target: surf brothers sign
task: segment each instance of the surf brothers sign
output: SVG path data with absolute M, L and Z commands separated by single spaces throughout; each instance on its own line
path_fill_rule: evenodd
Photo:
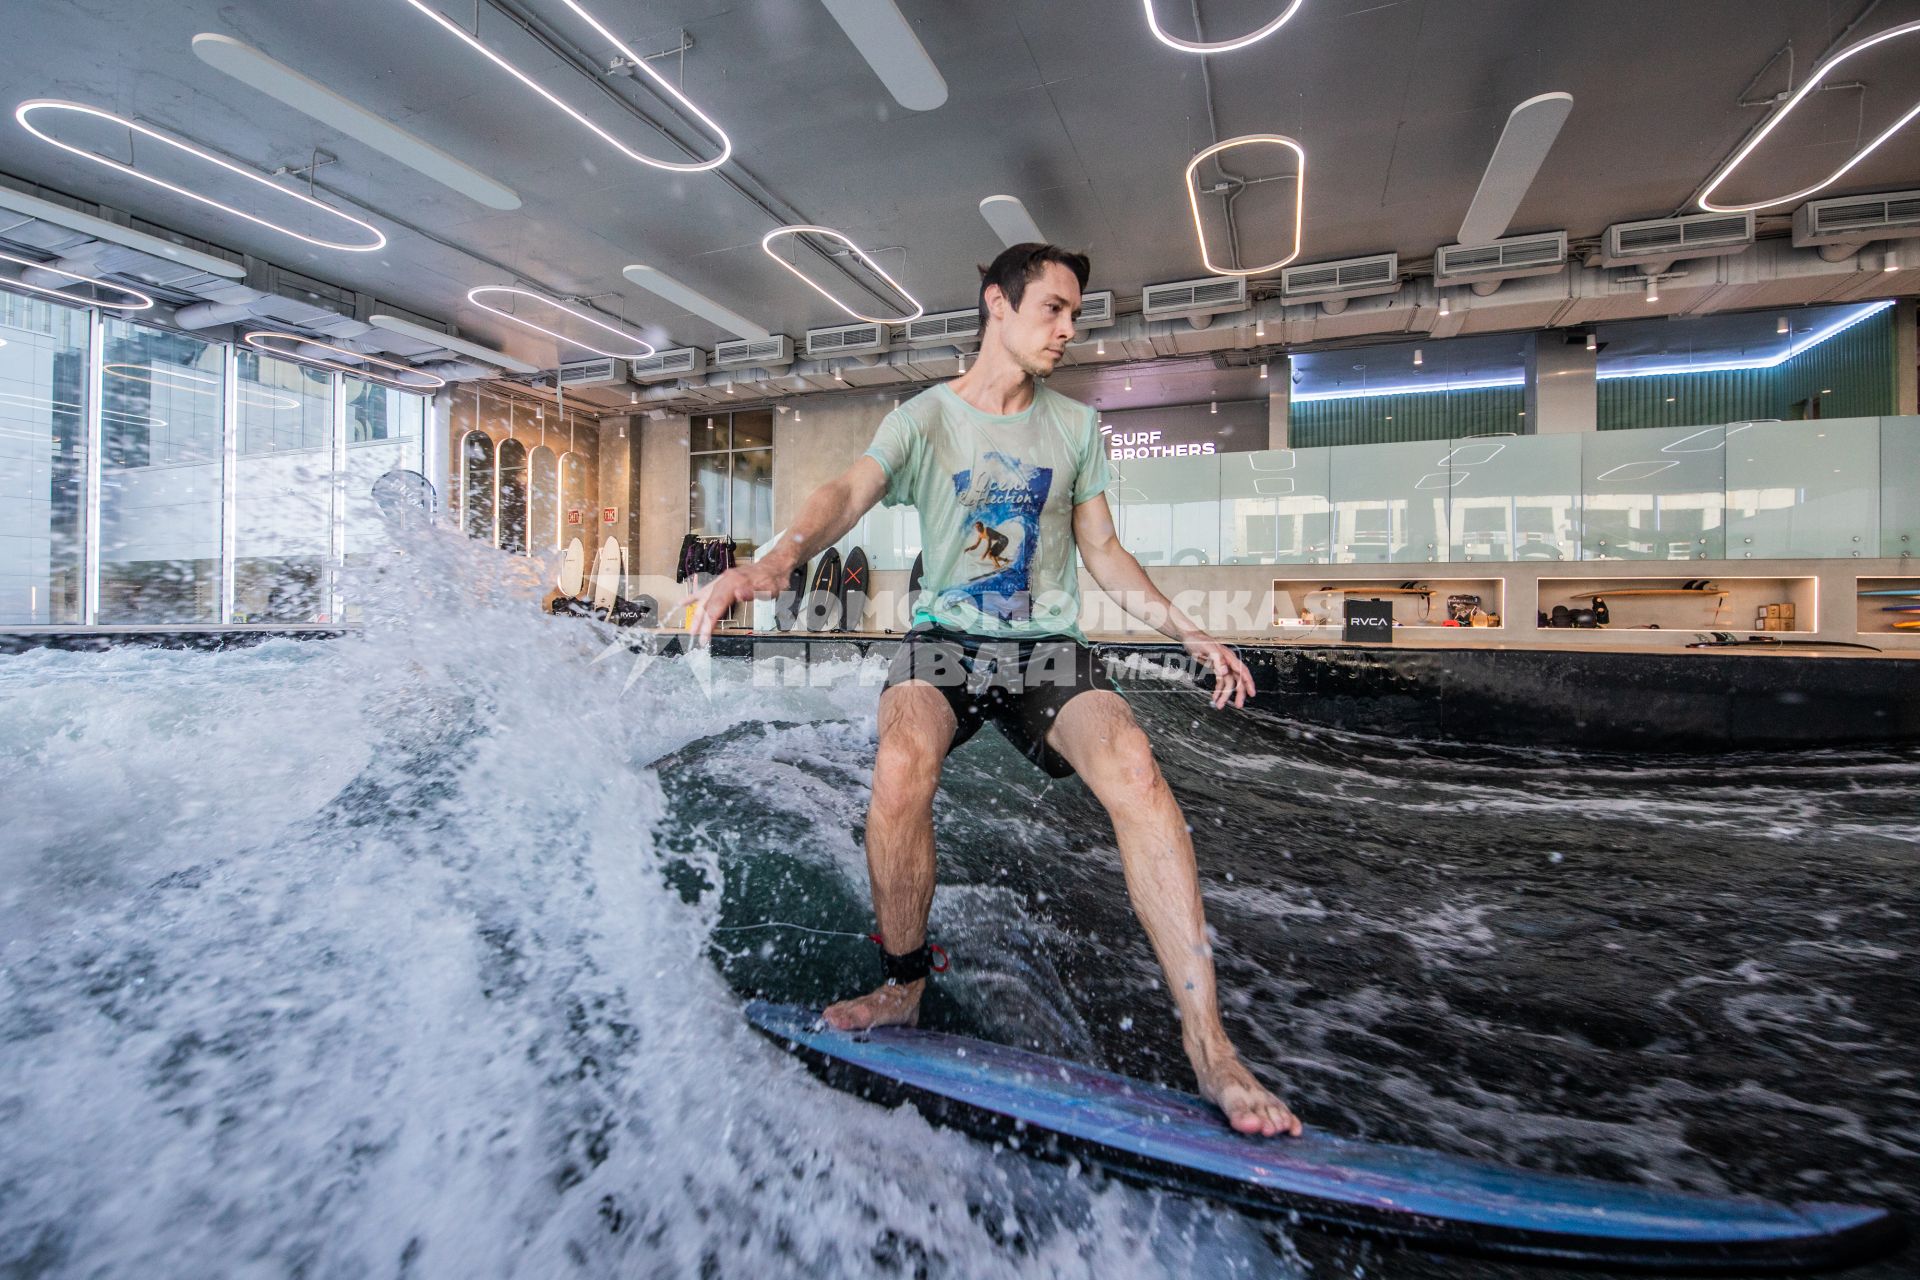
M 1127 460 L 1209 456 L 1219 453 L 1267 448 L 1267 405 L 1263 401 L 1219 402 L 1216 413 L 1207 405 L 1175 405 L 1152 409 L 1116 410 L 1102 419 L 1101 429 L 1110 460 L 1118 462 Z

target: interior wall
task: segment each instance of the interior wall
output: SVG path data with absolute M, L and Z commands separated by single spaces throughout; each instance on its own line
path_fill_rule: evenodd
M 681 542 L 687 531 L 689 470 L 689 418 L 683 415 L 669 415 L 657 420 L 646 417 L 632 417 L 630 430 L 638 436 L 639 469 L 633 497 L 636 542 L 632 556 L 632 571 L 636 574 L 672 580 Z
M 774 524 L 776 535 L 795 518 L 806 499 L 820 485 L 842 474 L 866 451 L 884 417 L 894 407 L 894 395 L 855 395 L 830 401 L 802 402 L 797 413 L 776 413 L 774 425 Z

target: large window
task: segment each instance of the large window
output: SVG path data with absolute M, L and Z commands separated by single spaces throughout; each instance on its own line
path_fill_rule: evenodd
M 236 415 L 238 430 L 235 481 L 235 575 L 232 622 L 315 622 L 328 620 L 331 604 L 330 563 L 334 417 L 333 378 L 325 371 L 244 349 L 236 353 L 237 378 Z
M 81 622 L 84 606 L 85 499 L 88 320 L 86 311 L 10 294 L 0 296 L 0 416 L 0 624 L 67 624 Z
M 772 412 L 759 411 L 697 416 L 691 423 L 689 533 L 734 538 L 740 560 L 751 559 L 760 546 L 772 537 Z

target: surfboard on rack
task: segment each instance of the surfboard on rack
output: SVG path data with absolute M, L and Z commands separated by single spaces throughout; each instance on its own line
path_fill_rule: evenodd
M 584 547 L 580 538 L 574 537 L 565 550 L 556 581 L 557 588 L 564 596 L 577 597 L 581 595 L 584 583 L 585 565 Z
M 910 1101 L 931 1118 L 1041 1158 L 1087 1160 L 1120 1178 L 1219 1200 L 1253 1212 L 1293 1215 L 1333 1229 L 1388 1236 L 1439 1249 L 1532 1260 L 1686 1272 L 1781 1273 L 1861 1262 L 1896 1248 L 1905 1237 L 1897 1216 L 1871 1206 L 1718 1197 L 1523 1170 L 1409 1147 L 1340 1138 L 1310 1130 L 1301 1138 L 1254 1138 L 1232 1132 L 1214 1107 L 1196 1096 L 1026 1050 L 915 1028 L 885 1028 L 855 1035 L 825 1028 L 811 1010 L 753 1000 L 744 1009 L 749 1022 L 832 1084 L 888 1106 Z
M 776 598 L 775 607 L 775 627 L 782 632 L 795 629 L 801 607 L 801 602 L 806 593 L 809 578 L 807 562 L 803 562 L 793 567 L 785 586 Z
M 856 546 L 849 551 L 843 564 L 840 594 L 840 629 L 844 631 L 860 631 L 865 615 L 869 593 L 869 562 L 863 548 Z
M 809 588 L 802 602 L 795 630 L 830 631 L 838 629 L 840 618 L 840 597 L 843 580 L 843 572 L 840 554 L 836 548 L 829 548 L 815 564 Z
M 591 578 L 592 607 L 595 612 L 603 616 L 615 606 L 621 581 L 621 549 L 616 539 L 608 535 L 595 557 Z

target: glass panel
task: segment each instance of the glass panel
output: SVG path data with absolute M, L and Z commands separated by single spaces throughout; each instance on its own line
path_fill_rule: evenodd
M 1723 558 L 1725 545 L 1725 427 L 1714 426 L 1616 430 L 1582 436 L 1582 518 L 1580 559 L 1677 560 Z
M 100 621 L 107 623 L 213 623 L 219 621 L 224 397 L 224 347 L 110 317 L 105 321 L 101 501 Z
M 730 445 L 729 415 L 718 414 L 697 416 L 691 419 L 689 443 L 690 451 L 696 453 L 729 449 Z
M 529 547 L 537 554 L 561 546 L 560 504 L 558 460 L 553 450 L 541 444 L 529 452 Z
M 1220 561 L 1220 454 L 1195 457 L 1130 459 L 1113 464 L 1117 481 L 1118 529 L 1122 542 L 1142 564 L 1214 564 Z
M 1328 496 L 1329 450 L 1270 450 L 1219 455 L 1221 496 L 1221 548 L 1224 563 L 1300 563 L 1326 559 L 1331 508 Z
M 494 540 L 495 449 L 492 440 L 483 432 L 471 431 L 462 438 L 462 529 L 467 536 L 490 543 Z
M 500 442 L 498 453 L 498 546 L 504 551 L 523 555 L 528 550 L 527 450 L 519 440 L 509 438 Z
M 736 540 L 738 557 L 743 561 L 751 559 L 759 547 L 773 536 L 773 456 L 770 448 L 734 453 L 733 458 L 732 495 L 728 533 Z
M 727 505 L 730 472 L 727 454 L 695 455 L 691 459 L 689 533 L 713 536 L 724 534 L 728 526 Z
M 773 412 L 769 410 L 739 411 L 732 415 L 732 448 L 736 450 L 750 448 L 773 447 Z
M 1880 498 L 1881 504 L 1881 555 L 1888 557 L 1912 557 L 1920 553 L 1920 417 L 1904 416 L 1881 418 Z
M 1880 450 L 1878 417 L 1730 426 L 1727 436 L 1727 559 L 1797 557 L 1858 557 L 1876 555 L 1880 544 L 1878 503 Z
M 243 349 L 237 353 L 234 613 L 231 621 L 313 622 L 323 620 L 328 608 L 328 563 L 331 552 L 331 498 L 333 407 L 331 375 L 314 368 Z
M 1331 479 L 1334 519 L 1332 563 L 1434 562 L 1442 558 L 1451 472 L 1445 461 L 1450 449 L 1439 441 L 1332 447 Z
M 85 459 L 88 322 L 85 311 L 0 292 L 0 416 L 0 624 L 79 623 L 83 615 Z
M 422 448 L 425 430 L 427 401 L 422 397 L 349 377 L 342 382 L 346 402 L 347 470 L 345 525 L 345 549 L 349 566 L 385 542 L 384 525 L 370 495 L 375 481 L 391 470 L 424 471 Z
M 1454 440 L 1446 459 L 1451 483 L 1449 561 L 1577 560 L 1582 436 L 1569 434 L 1527 437 L 1480 437 Z

